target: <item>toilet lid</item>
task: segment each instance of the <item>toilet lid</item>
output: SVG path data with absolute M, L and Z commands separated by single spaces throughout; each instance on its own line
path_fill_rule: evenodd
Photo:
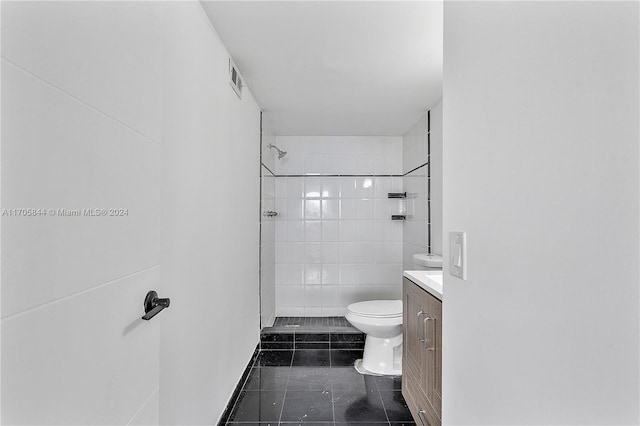
M 348 311 L 354 314 L 369 317 L 397 317 L 402 316 L 402 300 L 374 300 L 372 301 L 366 301 L 354 303 L 348 306 Z

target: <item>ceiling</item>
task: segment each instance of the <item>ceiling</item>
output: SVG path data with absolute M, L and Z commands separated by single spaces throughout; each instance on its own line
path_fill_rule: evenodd
M 411 127 L 425 110 L 436 104 L 442 95 L 442 1 L 202 1 L 204 8 L 258 103 L 267 117 L 276 135 L 401 135 Z

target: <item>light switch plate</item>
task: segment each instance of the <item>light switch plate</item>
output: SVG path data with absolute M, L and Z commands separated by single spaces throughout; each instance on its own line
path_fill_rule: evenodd
M 462 232 L 449 232 L 450 242 L 449 246 L 450 250 L 450 258 L 449 273 L 466 281 L 466 233 Z

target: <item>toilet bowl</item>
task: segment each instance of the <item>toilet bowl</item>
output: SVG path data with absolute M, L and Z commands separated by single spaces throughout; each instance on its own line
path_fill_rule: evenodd
M 402 300 L 375 300 L 353 303 L 347 307 L 346 319 L 355 327 L 366 334 L 364 353 L 360 367 L 368 372 L 381 375 L 401 375 L 402 369 Z

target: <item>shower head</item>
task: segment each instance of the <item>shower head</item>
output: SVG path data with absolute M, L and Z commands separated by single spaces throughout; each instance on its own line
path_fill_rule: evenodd
M 278 147 L 272 144 L 270 144 L 269 143 L 268 148 L 272 149 L 271 148 L 275 149 L 278 153 L 277 155 L 278 159 L 281 159 L 287 155 L 287 152 L 285 151 L 280 150 Z

